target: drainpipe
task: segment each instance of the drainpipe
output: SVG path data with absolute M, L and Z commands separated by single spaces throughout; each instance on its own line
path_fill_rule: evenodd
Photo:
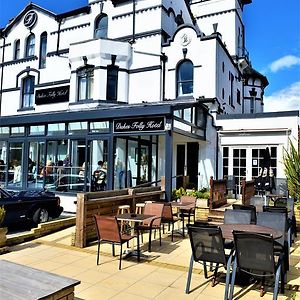
M 62 19 L 59 19 L 58 28 L 57 44 L 56 54 L 58 55 L 60 42 L 60 38 L 61 26 Z
M 4 60 L 5 48 L 5 44 L 6 40 L 4 36 L 2 37 L 3 39 L 3 46 L 2 53 L 1 70 L 1 74 L 0 91 L 0 117 L 1 115 L 2 103 L 2 99 L 3 83 L 4 66 Z
M 168 58 L 165 54 L 165 53 L 162 52 L 161 56 L 162 66 L 162 101 L 166 100 L 165 99 L 165 84 L 166 68 L 166 63 Z
M 133 20 L 132 27 L 133 25 L 132 32 L 132 40 L 129 42 L 132 44 L 136 43 L 135 42 L 135 29 L 136 13 L 136 4 L 135 0 L 133 0 Z

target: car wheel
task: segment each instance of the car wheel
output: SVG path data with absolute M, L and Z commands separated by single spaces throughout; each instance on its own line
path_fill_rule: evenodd
M 34 223 L 37 224 L 47 222 L 49 219 L 49 211 L 48 213 L 47 209 L 43 208 L 38 208 L 40 209 L 37 209 L 33 215 L 33 219 L 32 217 Z

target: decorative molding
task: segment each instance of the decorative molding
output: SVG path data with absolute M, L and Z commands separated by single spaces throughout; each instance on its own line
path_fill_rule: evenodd
M 54 81 L 50 82 L 42 83 L 35 85 L 36 88 L 43 87 L 55 86 L 63 84 L 69 84 L 70 82 L 70 80 L 61 80 L 57 81 Z
M 155 5 L 157 6 L 153 6 L 141 9 L 135 11 L 136 14 L 145 12 L 150 10 L 154 10 L 156 9 L 163 8 L 165 11 L 169 11 L 162 5 Z M 133 14 L 133 12 L 129 12 L 127 13 L 121 14 L 113 16 L 112 19 L 113 20 L 121 18 L 127 17 Z
M 228 9 L 230 10 L 226 10 L 218 12 L 208 14 L 201 16 L 196 16 L 196 19 L 201 19 L 214 16 L 225 14 L 227 13 L 236 12 L 236 9 Z
M 47 53 L 47 57 L 55 56 L 58 55 L 67 54 L 69 53 L 69 49 L 67 48 L 68 49 L 63 49 L 56 51 L 49 52 Z
M 60 31 L 60 33 L 63 32 L 73 30 L 80 28 L 82 28 L 87 27 L 91 25 L 90 22 L 86 22 L 88 23 L 85 23 L 69 27 L 61 29 L 60 30 L 51 32 L 50 35 L 58 34 Z
M 6 62 L 5 62 L 1 64 L 0 65 L 1 66 L 5 66 L 17 64 L 21 63 L 28 62 L 35 60 L 38 60 L 38 57 L 34 55 L 26 58 L 23 58 L 19 59 Z
M 5 44 L 1 46 L 0 45 L 0 49 L 5 48 L 3 47 L 11 46 L 11 43 L 6 43 L 8 44 Z

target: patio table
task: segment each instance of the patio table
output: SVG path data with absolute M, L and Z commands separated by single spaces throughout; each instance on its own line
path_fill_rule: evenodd
M 233 240 L 233 236 L 232 232 L 233 230 L 257 233 L 266 234 L 271 234 L 275 240 L 281 237 L 282 237 L 282 232 L 269 227 L 262 226 L 253 224 L 222 224 L 218 226 L 221 228 L 222 232 L 223 238 L 230 240 Z
M 116 216 L 117 220 L 130 222 L 131 224 L 131 235 L 134 235 L 134 224 L 137 223 L 141 223 L 145 220 L 150 219 L 155 217 L 155 215 L 136 214 L 134 213 L 123 213 L 125 214 L 120 214 Z M 132 242 L 132 250 L 126 253 L 128 257 L 129 256 L 136 256 L 138 257 L 138 261 L 140 261 L 140 252 L 136 251 L 133 249 L 134 245 L 133 244 L 133 239 Z M 139 231 L 137 228 L 138 244 L 139 242 Z

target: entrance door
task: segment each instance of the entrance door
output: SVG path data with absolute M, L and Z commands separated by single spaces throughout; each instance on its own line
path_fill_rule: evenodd
M 185 158 L 185 145 L 177 145 L 177 149 L 176 166 L 176 176 L 179 176 L 177 177 L 176 178 L 176 188 L 178 189 L 181 187 L 183 187 L 183 175 L 186 175 L 184 174 Z
M 237 185 L 237 191 L 239 195 L 241 192 L 241 179 L 246 178 L 246 151 L 247 153 L 246 149 L 233 149 L 233 175 L 235 176 L 235 180 Z
M 189 176 L 189 187 L 192 188 L 198 189 L 198 164 L 199 148 L 199 144 L 194 142 L 190 142 L 192 143 L 187 143 L 187 176 Z

